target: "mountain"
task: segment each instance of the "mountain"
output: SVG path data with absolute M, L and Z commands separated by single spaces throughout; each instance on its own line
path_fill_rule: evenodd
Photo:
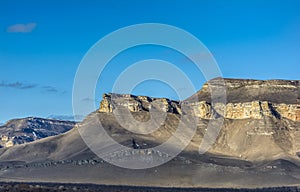
M 82 119 L 83 121 L 84 117 L 85 116 L 79 115 L 75 116 L 71 115 L 51 115 L 46 118 L 48 119 L 53 119 L 65 121 L 75 121 L 79 119 Z
M 92 183 L 103 184 L 174 187 L 214 187 L 247 188 L 289 186 L 300 186 L 300 104 L 299 100 L 300 86 L 300 81 L 277 80 L 263 81 L 256 80 L 226 79 L 213 79 L 205 84 L 202 89 L 184 101 L 175 101 L 164 98 L 153 98 L 145 96 L 136 96 L 128 94 L 104 94 L 99 109 L 86 117 L 83 122 L 76 124 L 74 128 L 63 134 L 46 138 L 23 145 L 18 145 L 0 150 L 0 181 L 26 181 Z M 132 169 L 122 168 L 111 164 L 106 161 L 125 166 L 146 166 L 157 162 L 159 166 L 146 169 Z M 226 103 L 222 103 L 222 87 L 226 89 Z M 206 146 L 208 151 L 204 153 L 199 153 L 200 146 Z M 212 89 L 217 90 L 215 95 L 210 94 Z M 157 148 L 165 143 L 169 143 L 165 147 Z M 182 152 L 175 154 L 182 148 Z M 101 131 L 101 125 L 105 131 Z M 121 148 L 117 143 L 122 144 Z M 101 158 L 95 154 L 100 154 Z
M 10 147 L 18 144 L 22 144 L 30 142 L 41 139 L 47 137 L 57 135 L 68 131 L 74 127 L 75 122 L 69 121 L 65 121 L 50 119 L 39 118 L 31 117 L 27 117 L 29 118 L 15 119 L 9 121 L 5 124 L 0 126 L 0 135 L 1 139 L 0 144 L 1 147 Z

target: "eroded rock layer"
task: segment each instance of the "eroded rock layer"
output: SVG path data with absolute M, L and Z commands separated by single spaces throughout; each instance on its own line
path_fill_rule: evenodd
M 126 94 L 125 95 L 119 94 L 104 94 L 103 99 L 100 104 L 99 112 L 104 112 L 108 113 L 112 112 L 117 107 L 127 108 L 131 112 L 149 111 L 152 107 L 159 111 L 173 113 L 178 114 L 182 114 L 182 105 L 185 105 L 192 109 L 195 116 L 205 119 L 210 119 L 214 117 L 216 113 L 220 112 L 219 113 L 226 118 L 231 119 L 245 119 L 250 118 L 257 119 L 261 119 L 266 116 L 273 117 L 278 119 L 282 118 L 286 118 L 295 121 L 300 121 L 300 103 L 273 103 L 269 101 L 263 100 L 255 100 L 247 102 L 240 102 L 218 103 L 212 104 L 204 100 L 195 101 L 195 100 L 179 102 L 180 101 L 175 101 L 164 98 L 153 98 L 145 96 L 137 96 Z

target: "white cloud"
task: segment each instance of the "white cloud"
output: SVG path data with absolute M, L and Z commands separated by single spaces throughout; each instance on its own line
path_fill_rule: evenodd
M 7 28 L 7 32 L 12 33 L 28 33 L 33 31 L 37 25 L 36 23 L 30 23 L 26 24 L 17 24 L 10 26 Z

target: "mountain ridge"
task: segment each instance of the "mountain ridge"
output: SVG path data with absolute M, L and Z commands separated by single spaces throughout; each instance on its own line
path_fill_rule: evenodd
M 248 113 L 239 111 L 244 109 L 244 105 L 231 106 L 230 112 L 236 109 L 237 113 L 231 113 L 235 118 L 228 118 L 225 113 L 224 122 L 216 139 L 206 153 L 201 155 L 197 152 L 207 130 L 208 125 L 224 117 L 214 114 L 214 106 L 207 100 L 209 87 L 205 87 L 187 100 L 194 104 L 194 98 L 203 98 L 194 105 L 190 105 L 188 109 L 192 109 L 191 114 L 186 114 L 187 111 L 181 110 L 183 103 L 162 98 L 156 99 L 144 96 L 117 95 L 116 102 L 112 104 L 114 96 L 106 94 L 100 104 L 99 109 L 86 117 L 84 121 L 79 123 L 71 130 L 60 135 L 42 139 L 31 143 L 0 149 L 0 161 L 2 166 L 0 172 L 0 180 L 7 178 L 21 179 L 27 178 L 36 181 L 61 181 L 120 185 L 121 184 L 145 186 L 210 187 L 247 187 L 300 186 L 300 143 L 299 139 L 300 133 L 300 124 L 296 107 L 295 112 L 297 118 L 293 119 L 281 112 L 279 117 L 273 110 L 279 111 L 279 104 L 274 101 L 287 101 L 286 106 L 298 106 L 299 84 L 291 86 L 281 86 L 285 81 L 280 81 L 280 86 L 267 87 L 267 86 L 250 87 L 242 83 L 235 87 L 226 86 L 229 101 L 240 101 L 247 98 L 243 103 L 254 104 L 258 117 L 240 118 L 234 114 L 240 114 L 244 117 Z M 112 151 L 106 155 L 113 161 L 117 162 L 137 154 L 151 159 L 160 158 L 167 158 L 169 154 L 158 151 L 154 147 L 166 142 L 176 131 L 178 125 L 182 121 L 184 129 L 190 130 L 191 122 L 187 121 L 189 115 L 198 119 L 194 136 L 190 141 L 183 137 L 178 137 L 173 145 L 176 149 L 178 142 L 188 142 L 188 146 L 177 156 L 172 157 L 170 161 L 157 167 L 144 170 L 133 170 L 120 168 L 105 162 L 90 149 L 82 138 L 83 134 L 89 135 L 93 129 L 97 130 L 99 121 L 108 135 L 118 143 L 127 147 L 128 151 Z M 129 131 L 123 125 L 131 126 L 139 130 L 147 129 L 142 123 L 138 126 L 134 122 L 118 122 L 114 104 L 116 104 L 120 111 L 126 110 L 131 113 L 122 113 L 124 121 L 131 117 L 140 122 L 147 122 L 150 118 L 150 113 L 166 114 L 165 121 L 161 124 L 157 124 L 158 129 L 148 134 L 141 134 Z M 100 146 L 106 146 L 108 140 L 102 136 L 98 141 Z M 131 154 L 129 149 L 133 149 L 137 153 Z M 23 174 L 30 170 L 31 175 Z M 277 91 L 276 99 L 272 98 Z M 259 93 L 261 97 L 254 99 Z M 263 97 L 267 101 L 260 101 Z M 249 102 L 249 98 L 254 100 Z
M 165 112 L 172 112 L 180 114 L 182 113 L 180 104 L 183 102 L 194 107 L 198 108 L 194 115 L 204 118 L 209 119 L 212 117 L 215 110 L 212 105 L 211 101 L 208 97 L 210 96 L 210 86 L 217 90 L 218 86 L 225 89 L 228 94 L 223 104 L 226 106 L 217 106 L 225 111 L 223 117 L 228 118 L 237 119 L 246 118 L 262 118 L 263 115 L 273 116 L 286 118 L 296 121 L 300 121 L 300 80 L 256 80 L 248 79 L 244 80 L 240 79 L 222 79 L 216 78 L 205 83 L 202 89 L 192 96 L 182 101 L 171 100 L 166 98 L 156 98 L 145 96 L 137 96 L 129 94 L 119 94 L 113 93 L 103 94 L 103 98 L 100 103 L 99 112 L 112 112 L 115 105 L 126 107 L 132 112 L 145 111 L 150 111 L 151 106 Z M 245 88 L 257 93 L 249 94 L 243 97 L 241 92 L 245 91 Z M 261 95 L 264 91 L 269 93 L 264 96 L 257 96 L 258 92 Z M 274 99 L 273 92 L 280 93 L 276 95 L 276 99 Z M 242 111 L 243 114 L 240 114 L 236 111 Z M 236 99 L 237 96 L 240 99 Z
M 74 127 L 75 122 L 71 121 L 66 121 L 54 119 L 41 118 L 37 117 L 27 117 L 25 118 L 21 118 L 13 119 L 8 121 L 4 124 L 0 126 L 0 146 L 5 147 L 10 147 L 16 145 L 35 141 L 43 138 L 60 134 L 68 131 Z

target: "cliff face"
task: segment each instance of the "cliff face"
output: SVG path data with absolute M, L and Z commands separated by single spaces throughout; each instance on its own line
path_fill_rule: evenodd
M 210 101 L 210 86 L 218 87 L 219 86 L 217 81 L 213 80 L 205 84 L 201 90 L 193 96 L 184 101 L 184 104 L 192 108 L 195 116 L 205 119 L 209 119 L 213 118 L 216 112 L 215 107 L 220 108 L 224 111 L 224 117 L 230 119 L 246 119 L 250 118 L 255 119 L 261 119 L 267 116 L 277 118 L 277 119 L 284 118 L 294 121 L 300 121 L 300 108 L 299 91 L 300 85 L 299 81 L 294 81 L 272 80 L 268 81 L 246 80 L 225 79 L 224 81 L 227 89 L 227 102 L 225 106 L 219 106 L 224 104 L 216 103 L 213 107 Z M 103 99 L 100 104 L 99 112 L 113 112 L 115 106 L 121 106 L 127 108 L 132 112 L 148 111 L 152 108 L 156 108 L 160 111 L 178 114 L 182 114 L 181 107 L 182 102 L 174 101 L 163 98 L 158 99 L 145 96 L 140 96 L 116 94 L 104 94 Z
M 232 119 L 248 119 L 246 118 L 260 119 L 266 116 L 270 117 L 274 117 L 278 119 L 285 118 L 295 121 L 300 121 L 300 81 L 280 80 L 269 80 L 265 81 L 253 80 L 231 79 L 222 79 L 222 82 L 218 79 L 214 79 L 204 84 L 201 90 L 194 95 L 187 99 L 187 102 L 194 103 L 196 111 L 198 108 L 198 113 L 195 114 L 202 118 L 207 118 L 201 114 L 212 111 L 210 94 L 211 88 L 218 90 L 223 85 L 225 85 L 227 102 L 224 111 L 225 118 Z M 201 109 L 204 110 L 208 109 L 208 111 L 200 113 Z M 207 107 L 202 107 L 204 103 Z M 218 102 L 214 105 L 217 106 Z
M 277 104 L 271 103 L 267 101 L 251 101 L 253 102 L 235 103 L 227 103 L 225 107 L 225 118 L 232 119 L 246 119 L 250 118 L 255 119 L 261 119 L 267 116 L 269 117 L 273 117 L 278 119 L 282 118 L 286 118 L 295 121 L 300 121 L 300 104 L 283 104 L 285 103 Z M 195 110 L 195 115 L 201 118 L 210 119 L 212 115 L 213 108 L 210 103 L 204 102 L 198 102 L 194 104 Z
M 178 101 L 175 101 L 164 98 L 153 98 L 145 96 L 136 96 L 128 94 L 103 94 L 103 99 L 100 104 L 99 112 L 113 112 L 116 106 L 120 107 L 124 107 L 128 109 L 128 110 L 132 112 L 149 111 L 153 108 L 154 108 L 159 111 L 173 113 L 177 114 L 181 114 L 181 112 L 180 105 Z
M 183 116 L 188 113 L 199 118 L 199 122 L 196 135 L 190 145 L 191 151 L 197 151 L 192 146 L 199 146 L 203 136 L 207 130 L 208 119 L 213 121 L 223 116 L 225 119 L 217 139 L 209 152 L 215 154 L 221 154 L 249 160 L 263 160 L 281 157 L 290 157 L 299 159 L 300 155 L 300 143 L 299 139 L 300 133 L 300 85 L 299 81 L 292 81 L 274 80 L 268 81 L 246 80 L 224 79 L 226 91 L 227 100 L 226 104 L 218 103 L 211 104 L 210 88 L 218 90 L 221 86 L 217 80 L 212 80 L 206 83 L 199 92 L 183 101 L 174 101 L 166 99 L 159 99 L 142 96 L 106 94 L 104 94 L 98 111 L 100 115 L 108 115 L 115 110 L 115 106 L 126 108 L 135 116 L 139 116 L 144 114 L 139 112 L 148 112 L 152 107 L 169 114 L 173 116 Z M 187 107 L 188 110 L 183 110 L 183 107 Z M 160 131 L 169 131 L 164 128 Z M 165 125 L 173 124 L 169 122 Z

